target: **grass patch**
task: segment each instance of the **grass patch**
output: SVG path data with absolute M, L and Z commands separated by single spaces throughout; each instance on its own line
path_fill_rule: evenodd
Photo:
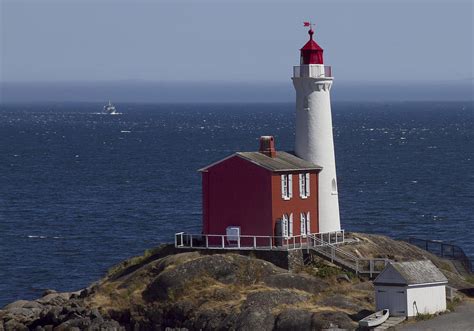
M 183 297 L 198 299 L 203 297 L 207 291 L 211 289 L 211 287 L 221 285 L 216 280 L 204 273 L 183 283 L 181 287 L 175 288 L 168 288 L 168 297 L 171 302 L 177 301 Z
M 320 265 L 315 268 L 317 269 L 313 269 L 313 275 L 320 278 L 327 278 L 334 277 L 341 273 L 341 269 L 334 267 L 326 265 Z
M 417 321 L 421 321 L 428 320 L 434 317 L 434 315 L 433 314 L 425 313 L 427 314 L 419 313 L 418 313 L 415 318 Z

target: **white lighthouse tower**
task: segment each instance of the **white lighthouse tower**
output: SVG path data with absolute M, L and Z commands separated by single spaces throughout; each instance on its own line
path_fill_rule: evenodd
M 301 49 L 300 65 L 294 67 L 293 82 L 296 92 L 296 125 L 295 152 L 298 157 L 323 167 L 319 175 L 319 218 L 320 232 L 331 232 L 341 230 L 340 223 L 334 147 L 330 97 L 330 91 L 333 80 L 330 67 L 323 64 L 323 50 L 313 39 L 314 31 L 310 28 L 309 32 L 310 39 Z M 308 22 L 304 24 L 311 26 Z

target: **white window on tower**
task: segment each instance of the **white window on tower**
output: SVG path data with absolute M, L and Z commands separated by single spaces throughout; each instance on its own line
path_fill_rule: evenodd
M 332 180 L 331 187 L 332 191 L 331 193 L 332 195 L 336 195 L 338 194 L 337 189 L 337 185 L 336 180 L 334 177 Z
M 299 174 L 299 181 L 300 197 L 304 199 L 305 199 L 310 196 L 310 174 L 308 173 L 301 173 L 303 174 Z
M 292 174 L 285 174 L 281 175 L 281 190 L 282 198 L 285 200 L 290 200 L 292 197 Z
M 309 110 L 309 97 L 307 96 L 303 98 L 303 109 L 307 111 Z
M 307 233 L 307 231 L 306 224 L 307 226 L 306 217 L 306 213 L 302 212 L 301 214 L 300 212 L 300 232 L 301 236 L 305 237 Z

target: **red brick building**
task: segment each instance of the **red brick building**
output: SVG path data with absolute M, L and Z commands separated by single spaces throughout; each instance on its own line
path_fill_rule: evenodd
M 291 153 L 275 150 L 273 137 L 260 137 L 260 148 L 258 152 L 238 152 L 208 166 L 200 170 L 202 174 L 203 206 L 203 234 L 216 235 L 267 236 L 280 236 L 286 238 L 319 232 L 318 213 L 318 177 L 321 167 L 297 157 Z

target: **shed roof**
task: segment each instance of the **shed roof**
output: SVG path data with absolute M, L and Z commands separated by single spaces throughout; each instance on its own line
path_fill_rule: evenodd
M 440 270 L 429 260 L 419 260 L 421 261 L 401 262 L 391 262 L 374 281 L 374 285 L 387 284 L 398 284 L 411 285 L 435 283 L 446 283 L 448 280 Z
M 255 164 L 262 167 L 274 172 L 297 171 L 302 171 L 321 170 L 322 167 L 302 159 L 289 152 L 278 151 L 275 157 L 270 157 L 259 152 L 238 152 L 228 157 L 214 163 L 204 168 L 200 169 L 200 171 L 205 171 L 213 166 L 222 162 L 226 160 L 231 157 L 236 156 L 242 158 Z

